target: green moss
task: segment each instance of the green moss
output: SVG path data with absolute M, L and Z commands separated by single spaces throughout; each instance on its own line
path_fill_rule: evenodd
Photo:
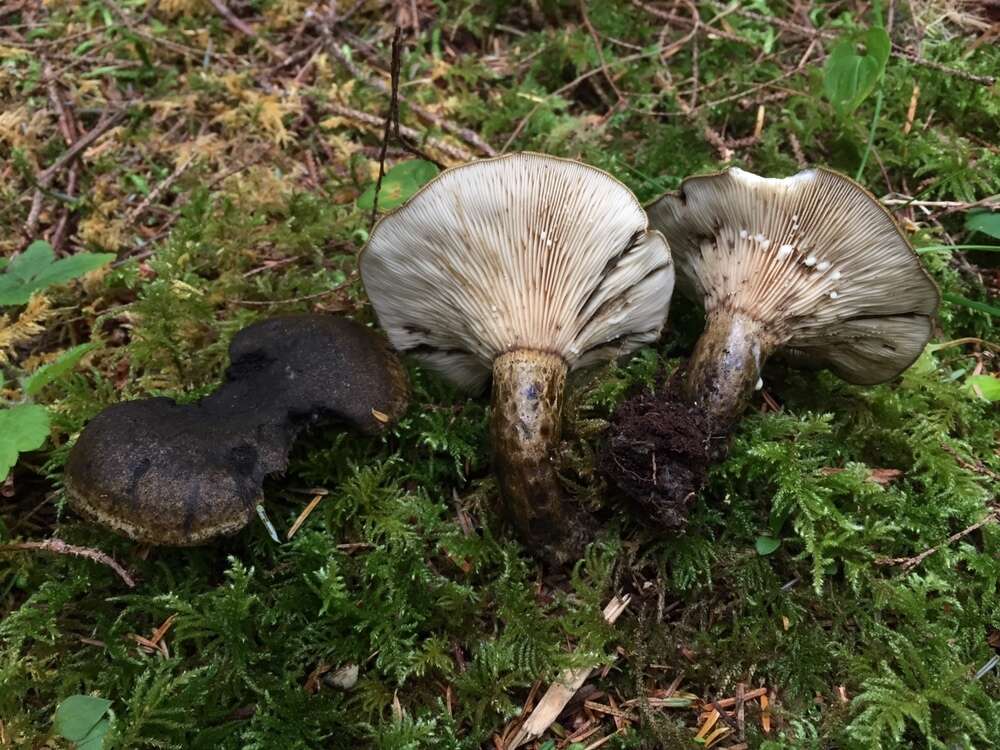
M 827 375 L 768 368 L 765 385 L 783 410 L 749 414 L 683 531 L 665 537 L 617 500 L 594 470 L 594 455 L 615 404 L 687 355 L 700 329 L 700 312 L 677 296 L 663 341 L 625 361 L 573 379 L 567 401 L 563 479 L 606 520 L 605 529 L 565 580 L 546 580 L 500 522 L 487 449 L 488 399 L 456 392 L 432 374 L 411 366 L 413 407 L 389 435 L 368 439 L 326 428 L 302 436 L 286 473 L 266 483 L 267 510 L 284 541 L 275 544 L 259 523 L 203 549 L 139 551 L 135 545 L 62 511 L 61 468 L 78 430 L 106 404 L 152 394 L 193 401 L 217 386 L 231 335 L 257 318 L 318 308 L 373 323 L 356 271 L 357 243 L 369 222 L 352 201 L 366 184 L 379 129 L 352 122 L 314 127 L 331 101 L 382 114 L 386 99 L 325 59 L 291 85 L 299 66 L 276 68 L 265 49 L 207 11 L 144 19 L 141 37 L 104 18 L 103 4 L 52 5 L 42 38 L 57 39 L 80 23 L 127 73 L 147 54 L 157 76 L 109 79 L 147 100 L 115 145 L 83 170 L 77 220 L 92 218 L 112 199 L 108 217 L 124 216 L 176 168 L 174 146 L 211 134 L 224 157 L 202 156 L 125 235 L 121 252 L 142 254 L 95 282 L 59 291 L 51 329 L 4 368 L 13 386 L 28 353 L 53 351 L 90 338 L 99 345 L 78 370 L 44 389 L 56 429 L 46 449 L 25 459 L 15 474 L 15 498 L 0 500 L 0 536 L 5 541 L 53 535 L 115 555 L 140 577 L 140 586 L 127 592 L 110 570 L 85 559 L 20 552 L 0 557 L 0 731 L 19 747 L 49 740 L 54 707 L 69 694 L 94 693 L 113 701 L 112 747 L 274 748 L 278 747 L 479 748 L 517 715 L 532 685 L 570 666 L 615 663 L 592 683 L 625 700 L 665 687 L 683 670 L 682 688 L 710 700 L 732 695 L 740 682 L 775 689 L 774 731 L 765 737 L 754 708 L 747 708 L 747 740 L 752 748 L 990 748 L 1000 739 L 997 672 L 972 679 L 994 652 L 986 638 L 1000 630 L 1000 531 L 991 524 L 939 549 L 910 572 L 883 560 L 917 555 L 983 518 L 997 491 L 996 409 L 961 387 L 980 360 L 961 345 L 929 351 L 898 381 L 867 390 Z M 748 42 L 698 37 L 697 82 L 690 42 L 664 62 L 655 53 L 664 22 L 629 4 L 587 4 L 605 61 L 628 106 L 610 111 L 616 96 L 602 71 L 555 95 L 575 78 L 600 68 L 597 46 L 573 3 L 462 3 L 419 4 L 423 29 L 403 58 L 404 95 L 471 128 L 498 149 L 520 125 L 512 146 L 584 159 L 615 174 L 646 201 L 721 163 L 706 128 L 731 141 L 752 135 L 761 103 L 766 117 L 759 142 L 735 148 L 734 162 L 760 173 L 787 174 L 799 168 L 793 138 L 809 161 L 854 173 L 861 161 L 874 110 L 870 100 L 845 121 L 823 101 L 820 52 L 771 88 L 759 86 L 797 65 L 809 43 L 765 20 L 703 7 L 700 18 Z M 1000 110 L 994 89 L 894 57 L 886 72 L 882 113 L 863 181 L 878 193 L 898 188 L 922 199 L 972 201 L 1000 191 L 995 126 Z M 50 164 L 66 148 L 54 129 L 36 145 L 0 142 L 0 155 L 14 167 L 0 185 L 0 222 L 15 239 L 28 218 L 36 164 Z M 638 707 L 643 720 L 606 748 L 692 746 L 695 711 Z M 280 115 L 290 138 L 281 145 L 252 118 L 234 134 L 216 118 L 245 103 L 240 92 L 281 97 L 300 89 L 310 105 Z M 921 54 L 949 67 L 989 76 L 1000 66 L 1000 51 L 985 44 L 969 55 L 967 36 L 930 30 Z M 37 60 L 10 57 L 0 84 L 29 114 L 49 106 Z M 987 300 L 983 276 L 952 254 L 930 253 L 921 258 L 945 291 Z M 947 303 L 940 313 L 941 339 L 996 337 L 993 318 Z M 271 44 L 290 44 L 300 20 L 281 3 L 259 2 L 247 14 Z M 918 245 L 961 238 L 962 212 L 907 212 Z M 869 18 L 817 8 L 810 20 L 827 32 L 864 28 Z M 613 629 L 598 614 L 612 592 L 632 592 L 631 607 Z M 359 664 L 359 684 L 345 692 L 309 675 Z M 64 79 L 80 109 L 101 104 L 81 82 L 92 60 Z M 136 644 L 175 614 L 165 653 L 147 653 Z M 316 488 L 328 493 L 292 540 L 283 538 Z M 344 27 L 365 36 L 382 20 L 365 6 Z M 775 553 L 761 557 L 753 545 L 762 533 L 781 539 Z M 913 32 L 910 9 L 897 6 L 897 34 Z M 903 132 L 914 83 L 920 86 L 916 120 Z M 900 470 L 887 485 L 869 481 L 875 469 Z M 664 32 L 667 45 L 687 33 L 680 25 Z M 405 125 L 424 126 L 403 106 Z

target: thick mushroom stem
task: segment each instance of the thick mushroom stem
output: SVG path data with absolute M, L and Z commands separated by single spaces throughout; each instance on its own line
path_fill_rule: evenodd
M 567 371 L 567 363 L 558 355 L 535 350 L 519 349 L 502 354 L 494 360 L 493 371 L 491 436 L 494 463 L 507 516 L 525 541 L 535 545 L 549 544 L 560 536 L 565 519 L 561 518 L 561 490 L 552 461 L 553 450 L 560 438 L 562 399 Z
M 762 367 L 773 348 L 762 324 L 742 312 L 718 308 L 709 312 L 704 331 L 689 361 L 687 375 L 683 385 L 683 394 L 690 403 L 704 409 L 713 435 L 726 435 L 743 412 L 758 384 Z

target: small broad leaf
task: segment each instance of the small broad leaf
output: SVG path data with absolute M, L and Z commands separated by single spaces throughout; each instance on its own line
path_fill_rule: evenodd
M 53 285 L 67 282 L 81 276 L 106 264 L 115 258 L 114 254 L 79 253 L 56 261 L 52 247 L 47 242 L 39 240 L 32 243 L 23 252 L 8 263 L 4 273 L 0 277 L 0 305 L 19 305 L 27 303 L 31 295 Z
M 82 743 L 100 723 L 107 723 L 104 718 L 111 705 L 111 701 L 105 699 L 87 695 L 74 695 L 67 698 L 57 707 L 53 721 L 55 731 L 64 738 L 76 743 Z M 99 744 L 90 746 L 96 748 L 102 746 Z M 101 736 L 108 731 L 106 727 Z
M 849 115 L 870 95 L 883 75 L 891 50 L 891 42 L 883 28 L 873 28 L 861 34 L 841 39 L 831 50 L 824 67 L 824 90 L 827 97 L 838 113 L 844 116 Z
M 76 750 L 101 750 L 104 746 L 104 739 L 110 728 L 110 721 L 106 718 L 102 718 L 87 734 L 87 735 L 76 743 Z
M 401 205 L 411 197 L 425 184 L 434 178 L 438 173 L 438 169 L 432 162 L 417 159 L 399 163 L 383 175 L 378 201 L 379 208 L 389 210 Z M 369 211 L 374 205 L 376 184 L 372 183 L 357 200 L 358 207 Z
M 38 449 L 43 445 L 49 433 L 49 415 L 44 407 L 33 404 L 20 404 L 8 409 L 0 410 L 0 482 L 4 481 L 17 460 L 19 453 Z
M 979 397 L 991 402 L 995 402 L 1000 401 L 1000 378 L 989 375 L 975 375 L 967 378 L 965 382 L 966 388 Z
M 781 543 L 780 539 L 763 535 L 758 537 L 755 543 L 755 547 L 758 554 L 762 556 L 770 555 L 771 554 L 778 549 Z
M 24 383 L 24 394 L 30 396 L 37 395 L 45 386 L 72 370 L 85 354 L 95 348 L 96 344 L 90 343 L 84 343 L 76 346 L 62 353 L 60 357 L 53 362 L 41 367 L 28 377 Z
M 965 224 L 965 229 L 969 231 L 977 231 L 995 238 L 1000 239 L 1000 212 L 982 211 L 976 211 L 967 214 Z

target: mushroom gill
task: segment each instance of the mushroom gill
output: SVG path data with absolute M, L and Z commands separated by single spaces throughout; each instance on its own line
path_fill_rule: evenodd
M 631 192 L 607 173 L 575 161 L 522 152 L 447 169 L 403 206 L 379 220 L 360 259 L 362 279 L 383 328 L 398 351 L 411 354 L 462 387 L 480 388 L 492 374 L 492 445 L 494 464 L 507 514 L 527 541 L 544 555 L 569 526 L 561 511 L 562 493 L 553 463 L 553 448 L 558 445 L 563 387 L 567 371 L 608 360 L 657 339 L 665 320 L 673 285 L 673 269 L 667 244 L 659 233 L 648 229 L 647 217 Z M 569 550 L 553 555 L 564 559 Z

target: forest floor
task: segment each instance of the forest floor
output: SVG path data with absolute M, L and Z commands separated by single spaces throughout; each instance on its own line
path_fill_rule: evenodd
M 114 262 L 1 309 L 2 401 L 43 406 L 52 427 L 43 446 L 25 446 L 0 495 L 0 747 L 69 747 L 65 722 L 53 725 L 56 708 L 74 694 L 106 699 L 70 707 L 87 732 L 104 718 L 89 748 L 501 748 L 549 682 L 567 667 L 596 667 L 577 698 L 534 748 L 992 748 L 1000 744 L 1000 669 L 986 669 L 1000 644 L 997 415 L 998 215 L 1000 184 L 1000 7 L 992 0 L 693 3 L 688 0 L 557 2 L 222 0 L 14 0 L 0 3 L 0 254 L 8 260 L 41 239 L 61 257 L 113 252 Z M 375 323 L 356 270 L 372 213 L 357 201 L 376 179 L 387 111 L 392 37 L 400 28 L 400 123 L 408 141 L 390 139 L 386 168 L 420 154 L 445 166 L 519 149 L 580 159 L 611 172 L 647 202 L 693 175 L 734 164 L 771 177 L 822 164 L 854 176 L 886 203 L 944 293 L 934 342 L 912 368 L 889 384 L 862 389 L 825 374 L 773 368 L 682 531 L 658 532 L 622 500 L 594 466 L 614 406 L 688 355 L 701 325 L 697 308 L 677 295 L 663 340 L 625 361 L 571 379 L 560 469 L 567 491 L 605 519 L 600 534 L 565 576 L 547 575 L 499 522 L 487 447 L 487 398 L 460 393 L 410 362 L 413 396 L 408 416 L 381 439 L 318 429 L 298 440 L 287 473 L 267 480 L 264 505 L 281 541 L 256 521 L 235 536 L 190 549 L 146 548 L 80 519 L 65 503 L 61 470 L 86 421 L 110 404 L 157 394 L 191 402 L 218 386 L 233 333 L 257 319 L 297 311 L 329 312 Z M 866 44 L 851 102 L 834 108 L 827 95 L 831 52 Z M 23 546 L 52 538 L 112 556 L 136 579 L 132 588 L 102 562 Z M 614 626 L 600 615 L 614 595 L 630 599 Z M 884 29 L 892 43 L 882 73 L 872 29 Z M 313 498 L 320 500 L 293 535 L 288 533 Z

